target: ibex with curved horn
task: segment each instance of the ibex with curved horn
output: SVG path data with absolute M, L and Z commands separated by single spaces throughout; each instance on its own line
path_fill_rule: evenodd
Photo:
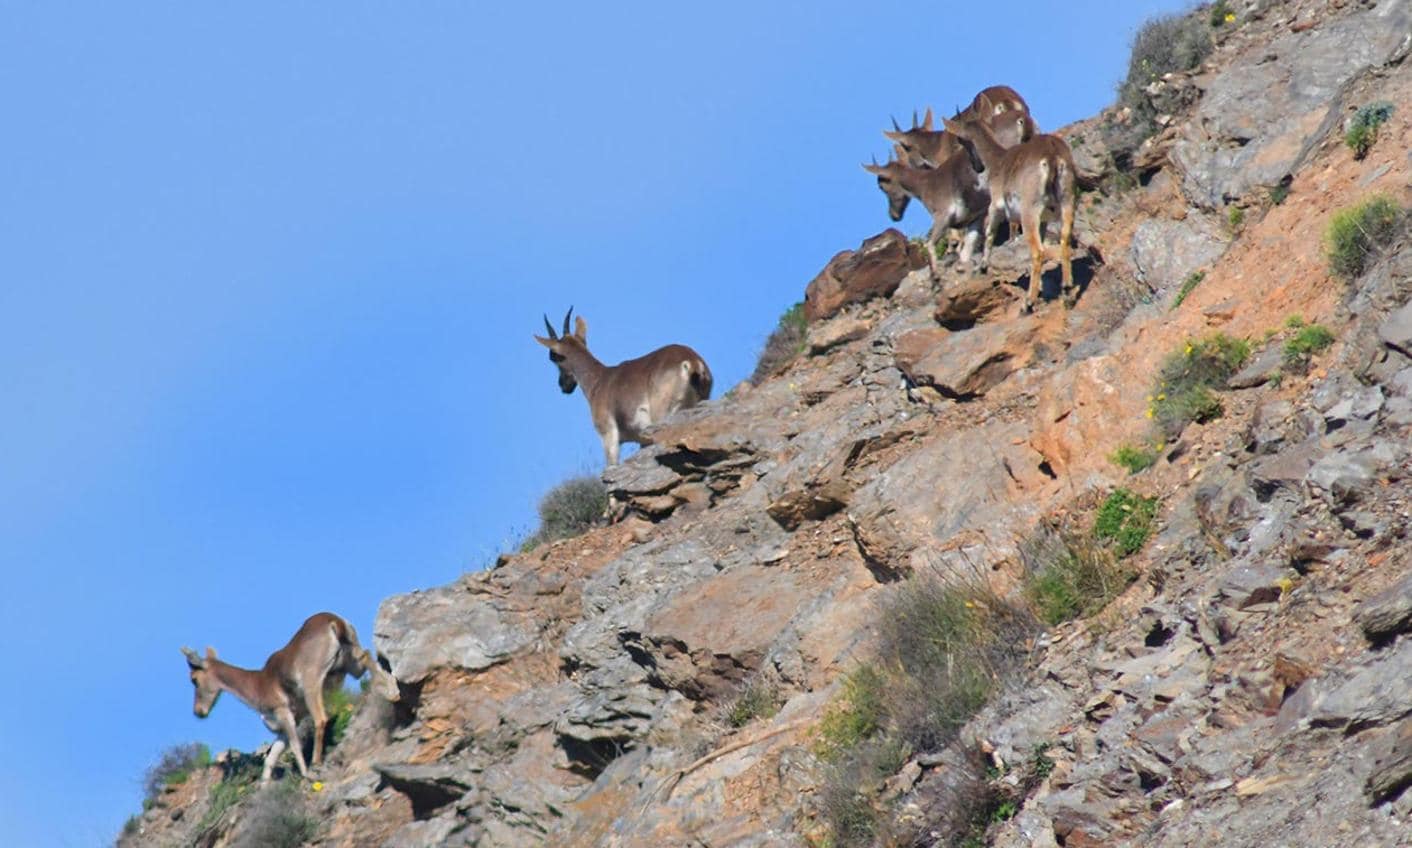
M 543 320 L 549 337 L 534 336 L 535 340 L 548 349 L 550 360 L 558 367 L 558 386 L 567 395 L 581 385 L 588 402 L 594 426 L 602 441 L 606 464 L 617 464 L 620 444 L 624 442 L 645 443 L 643 431 L 678 409 L 688 408 L 711 397 L 712 375 L 705 361 L 692 348 L 678 344 L 667 345 L 640 357 L 607 367 L 589 352 L 586 340 L 587 324 L 581 316 L 577 318 L 574 331 L 569 333 L 572 306 L 565 316 L 561 333 L 557 335 L 546 315 Z
M 911 198 L 915 197 L 931 214 L 932 226 L 926 239 L 930 273 L 934 281 L 940 279 L 939 258 L 934 243 L 951 229 L 968 228 L 960 247 L 959 258 L 962 263 L 969 263 L 975 243 L 980 234 L 978 226 L 990 203 L 990 197 L 986 189 L 981 160 L 971 149 L 963 149 L 936 167 L 914 167 L 902 162 L 889 161 L 886 165 L 864 164 L 864 169 L 876 176 L 878 186 L 889 199 L 889 215 L 893 221 L 900 221 Z
M 286 646 L 271 654 L 260 671 L 245 669 L 221 661 L 209 646 L 204 657 L 183 646 L 195 692 L 193 710 L 199 718 L 207 717 L 222 692 L 227 690 L 260 714 L 267 727 L 279 735 L 266 757 L 261 779 L 265 783 L 286 746 L 292 748 L 301 776 L 309 776 L 297 729 L 298 720 L 308 714 L 314 724 L 313 765 L 321 764 L 327 718 L 323 701 L 325 690 L 341 684 L 346 673 L 359 678 L 366 671 L 372 675 L 373 690 L 392 702 L 400 698 L 397 682 L 359 645 L 354 627 L 341 617 L 323 611 L 308 618 Z

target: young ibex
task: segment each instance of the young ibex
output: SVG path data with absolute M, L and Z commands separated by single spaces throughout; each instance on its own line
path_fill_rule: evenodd
M 291 747 L 301 775 L 309 776 L 297 729 L 298 720 L 308 714 L 314 723 L 313 766 L 321 764 L 327 718 L 323 701 L 325 690 L 341 684 L 346 673 L 359 678 L 365 670 L 371 674 L 374 690 L 391 702 L 399 699 L 398 683 L 359 645 L 355 630 L 347 621 L 332 613 L 322 612 L 308 618 L 286 646 L 270 655 L 263 668 L 257 671 L 241 668 L 218 660 L 214 649 L 208 647 L 204 658 L 188 647 L 182 647 L 195 691 L 194 712 L 200 719 L 208 716 L 222 691 L 229 691 L 261 715 L 267 727 L 279 735 L 265 759 L 261 780 L 267 783 L 273 767 L 286 746 Z
M 1046 254 L 1043 244 L 1042 224 L 1045 213 L 1057 212 L 1060 218 L 1060 264 L 1066 304 L 1072 305 L 1074 294 L 1071 263 L 1071 241 L 1077 202 L 1077 170 L 1069 146 L 1062 138 L 1052 135 L 1038 135 L 1014 147 L 1004 148 L 990 130 L 989 122 L 980 121 L 969 123 L 945 120 L 945 128 L 972 146 L 984 163 L 990 196 L 981 266 L 987 267 L 996 229 L 1003 215 L 1013 225 L 1019 222 L 1027 239 L 1031 260 L 1030 280 L 1024 304 L 1025 311 L 1031 311 L 1041 284 L 1041 273 Z
M 963 150 L 935 167 L 913 167 L 902 162 L 890 161 L 886 165 L 864 164 L 864 169 L 877 176 L 878 186 L 889 199 L 889 215 L 893 221 L 900 221 L 911 198 L 915 197 L 932 215 L 932 226 L 926 239 L 930 272 L 934 281 L 940 278 L 939 261 L 934 243 L 950 229 L 968 227 L 960 251 L 960 262 L 969 264 L 978 234 L 977 226 L 989 205 L 989 197 L 980 171 L 983 165 L 972 150 Z
M 546 315 L 544 321 L 549 337 L 534 336 L 535 340 L 549 349 L 550 360 L 558 367 L 558 386 L 567 395 L 581 385 L 588 402 L 594 426 L 601 439 L 607 465 L 617 464 L 620 444 L 624 442 L 645 443 L 644 430 L 676 411 L 709 399 L 712 387 L 712 374 L 702 357 L 689 347 L 678 344 L 667 345 L 640 357 L 607 367 L 589 352 L 586 341 L 587 324 L 581 316 L 577 318 L 574 332 L 569 332 L 572 307 L 565 316 L 561 335 L 557 335 Z

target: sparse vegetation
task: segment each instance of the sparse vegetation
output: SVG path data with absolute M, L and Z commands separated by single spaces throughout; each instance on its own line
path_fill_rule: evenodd
M 207 810 L 196 828 L 198 836 L 203 836 L 219 825 L 226 813 L 234 807 L 254 789 L 262 768 L 262 763 L 252 755 L 233 753 L 223 764 L 223 776 L 221 781 L 211 788 Z
M 551 489 L 540 501 L 538 509 L 541 524 L 521 545 L 521 551 L 528 551 L 539 545 L 581 535 L 602 521 L 608 505 L 607 494 L 599 478 L 591 474 L 568 479 Z
M 307 810 L 300 783 L 296 781 L 279 781 L 261 788 L 249 801 L 244 812 L 240 833 L 232 844 L 234 848 L 298 848 L 318 835 L 319 823 Z
M 1181 351 L 1171 355 L 1163 362 L 1155 392 L 1148 397 L 1148 414 L 1164 437 L 1176 437 L 1189 422 L 1203 423 L 1221 416 L 1223 404 L 1213 391 L 1224 387 L 1226 382 L 1248 359 L 1251 350 L 1248 342 L 1218 333 L 1199 340 L 1189 340 Z
M 1403 218 L 1403 210 L 1388 196 L 1380 194 L 1369 197 L 1360 203 L 1335 213 L 1331 220 L 1325 236 L 1326 250 L 1332 272 L 1348 280 L 1361 276 L 1386 244 L 1396 233 Z
M 1152 531 L 1158 502 L 1156 498 L 1142 497 L 1122 488 L 1117 488 L 1102 503 L 1095 518 L 1093 533 L 1095 540 L 1112 542 L 1116 555 L 1120 558 L 1127 557 L 1139 550 L 1146 542 Z
M 1359 108 L 1349 122 L 1345 135 L 1345 143 L 1352 151 L 1355 159 L 1363 159 L 1371 149 L 1377 139 L 1379 129 L 1391 116 L 1394 110 L 1393 104 L 1386 101 L 1378 101 Z
M 1091 616 L 1101 610 L 1130 583 L 1134 575 L 1132 571 L 1121 564 L 1112 546 L 1097 536 L 1096 529 L 1085 532 L 1075 527 L 1046 527 L 1025 543 L 1022 549 L 1022 556 L 1029 574 L 1027 594 L 1040 620 L 1050 627 L 1075 618 Z
M 1268 193 L 1269 200 L 1272 205 L 1282 205 L 1288 197 L 1290 193 L 1290 185 L 1286 182 L 1281 182 L 1269 188 Z
M 182 784 L 197 770 L 208 766 L 212 763 L 210 750 L 205 744 L 192 742 L 172 746 L 163 752 L 156 763 L 148 769 L 144 776 L 143 784 L 145 803 L 154 800 L 165 788 Z
M 1287 367 L 1299 367 L 1307 364 L 1310 359 L 1330 346 L 1336 338 L 1327 327 L 1316 323 L 1306 325 L 1301 323 L 1294 334 L 1285 341 L 1283 348 L 1284 361 Z
M 1227 0 L 1218 0 L 1209 8 L 1209 23 L 1214 29 L 1230 23 L 1234 23 L 1236 17 Z
M 1204 279 L 1205 275 L 1205 271 L 1195 271 L 1186 277 L 1172 303 L 1171 309 L 1175 309 L 1179 307 L 1187 297 Z
M 1159 114 L 1173 114 L 1185 105 L 1194 94 L 1169 87 L 1151 88 L 1167 74 L 1195 69 L 1214 47 L 1210 29 L 1194 14 L 1177 14 L 1153 18 L 1142 25 L 1134 38 L 1126 76 L 1117 89 L 1119 104 L 1127 110 L 1124 122 L 1109 122 L 1103 130 L 1105 140 L 1119 166 L 1125 166 L 1134 152 L 1158 127 L 1156 119 Z
M 355 694 L 340 684 L 338 687 L 324 691 L 325 712 L 328 718 L 325 740 L 326 746 L 337 745 L 343 738 L 349 724 L 361 701 L 361 693 Z
M 732 727 L 740 728 L 757 719 L 773 717 L 779 708 L 779 692 L 776 687 L 766 682 L 757 680 L 745 687 L 728 711 L 726 717 L 727 721 Z
M 1109 457 L 1110 461 L 1128 471 L 1129 475 L 1136 474 L 1154 465 L 1157 459 L 1158 453 L 1155 447 L 1145 444 L 1122 444 Z
M 780 370 L 805 350 L 807 331 L 807 320 L 804 314 L 804 303 L 799 301 L 788 309 L 780 316 L 777 325 L 768 338 L 760 354 L 750 380 L 753 385 L 757 385 Z
M 832 766 L 821 795 L 821 806 L 838 847 L 867 844 L 883 827 L 884 813 L 874 801 L 882 780 L 896 772 L 916 752 L 938 750 L 951 741 L 967 720 L 983 705 L 1005 676 L 1022 669 L 1025 639 L 1040 626 L 1029 610 L 995 595 L 980 580 L 947 582 L 930 575 L 916 575 L 896 588 L 884 602 L 880 614 L 880 656 L 849 674 L 838 702 L 826 712 L 818 731 L 816 750 Z
M 1238 206 L 1231 206 L 1228 211 L 1227 216 L 1227 221 L 1228 227 L 1232 234 L 1238 234 L 1243 228 L 1245 220 L 1245 213 L 1243 208 Z

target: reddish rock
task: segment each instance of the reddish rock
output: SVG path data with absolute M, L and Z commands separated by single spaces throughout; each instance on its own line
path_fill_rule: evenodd
M 807 286 L 805 296 L 805 315 L 809 321 L 817 321 L 834 315 L 845 305 L 891 295 L 910 271 L 922 267 L 926 261 L 923 251 L 912 245 L 898 229 L 892 228 L 864 241 L 858 250 L 843 250 L 834 256 L 820 273 Z

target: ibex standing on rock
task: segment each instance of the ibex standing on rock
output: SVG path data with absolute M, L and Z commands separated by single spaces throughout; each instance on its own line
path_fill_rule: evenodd
M 261 780 L 266 783 L 276 762 L 286 746 L 291 747 L 301 775 L 309 777 L 297 729 L 298 720 L 305 715 L 311 716 L 314 726 L 313 765 L 321 764 L 327 718 L 323 702 L 325 689 L 342 684 L 345 675 L 361 676 L 365 670 L 372 675 L 373 689 L 391 702 L 400 699 L 398 684 L 359 644 L 353 626 L 333 613 L 321 612 L 308 618 L 286 646 L 272 654 L 258 672 L 219 661 L 213 648 L 208 647 L 204 658 L 188 647 L 183 647 L 195 692 L 194 713 L 205 719 L 223 691 L 229 691 L 260 714 L 269 729 L 280 734 L 266 757 Z
M 587 324 L 578 316 L 574 331 L 569 333 L 572 306 L 563 321 L 562 335 L 557 335 L 546 315 L 544 321 L 549 337 L 534 336 L 535 340 L 549 349 L 550 360 L 558 367 L 558 386 L 567 395 L 581 385 L 589 405 L 593 423 L 601 439 L 607 465 L 618 463 L 619 445 L 624 442 L 644 443 L 644 431 L 676 410 L 690 407 L 710 398 L 713 377 L 703 358 L 689 347 L 678 344 L 667 345 L 640 357 L 607 367 L 589 352 L 586 341 Z
M 988 208 L 990 199 L 980 172 L 982 165 L 974 150 L 964 149 L 935 168 L 912 167 L 901 162 L 889 161 L 886 165 L 864 164 L 864 169 L 876 176 L 879 187 L 889 199 L 889 215 L 893 221 L 900 221 L 910 200 L 913 196 L 926 207 L 932 217 L 932 226 L 926 239 L 930 270 L 933 281 L 940 278 L 939 261 L 934 243 L 950 229 L 968 227 L 960 251 L 960 262 L 969 263 L 979 231 L 975 228 Z
M 1024 303 L 1025 312 L 1031 311 L 1040 288 L 1042 267 L 1046 256 L 1042 235 L 1042 223 L 1045 213 L 1057 212 L 1060 218 L 1060 264 L 1066 304 L 1072 305 L 1074 296 L 1071 262 L 1071 241 L 1077 202 L 1077 170 L 1068 144 L 1056 135 L 1038 135 L 1014 147 L 1005 148 L 996 139 L 987 120 L 970 123 L 945 120 L 945 128 L 973 147 L 984 163 L 990 195 L 981 267 L 988 266 L 994 235 L 1003 214 L 1011 224 L 1020 223 L 1028 243 L 1031 260 L 1030 281 Z

